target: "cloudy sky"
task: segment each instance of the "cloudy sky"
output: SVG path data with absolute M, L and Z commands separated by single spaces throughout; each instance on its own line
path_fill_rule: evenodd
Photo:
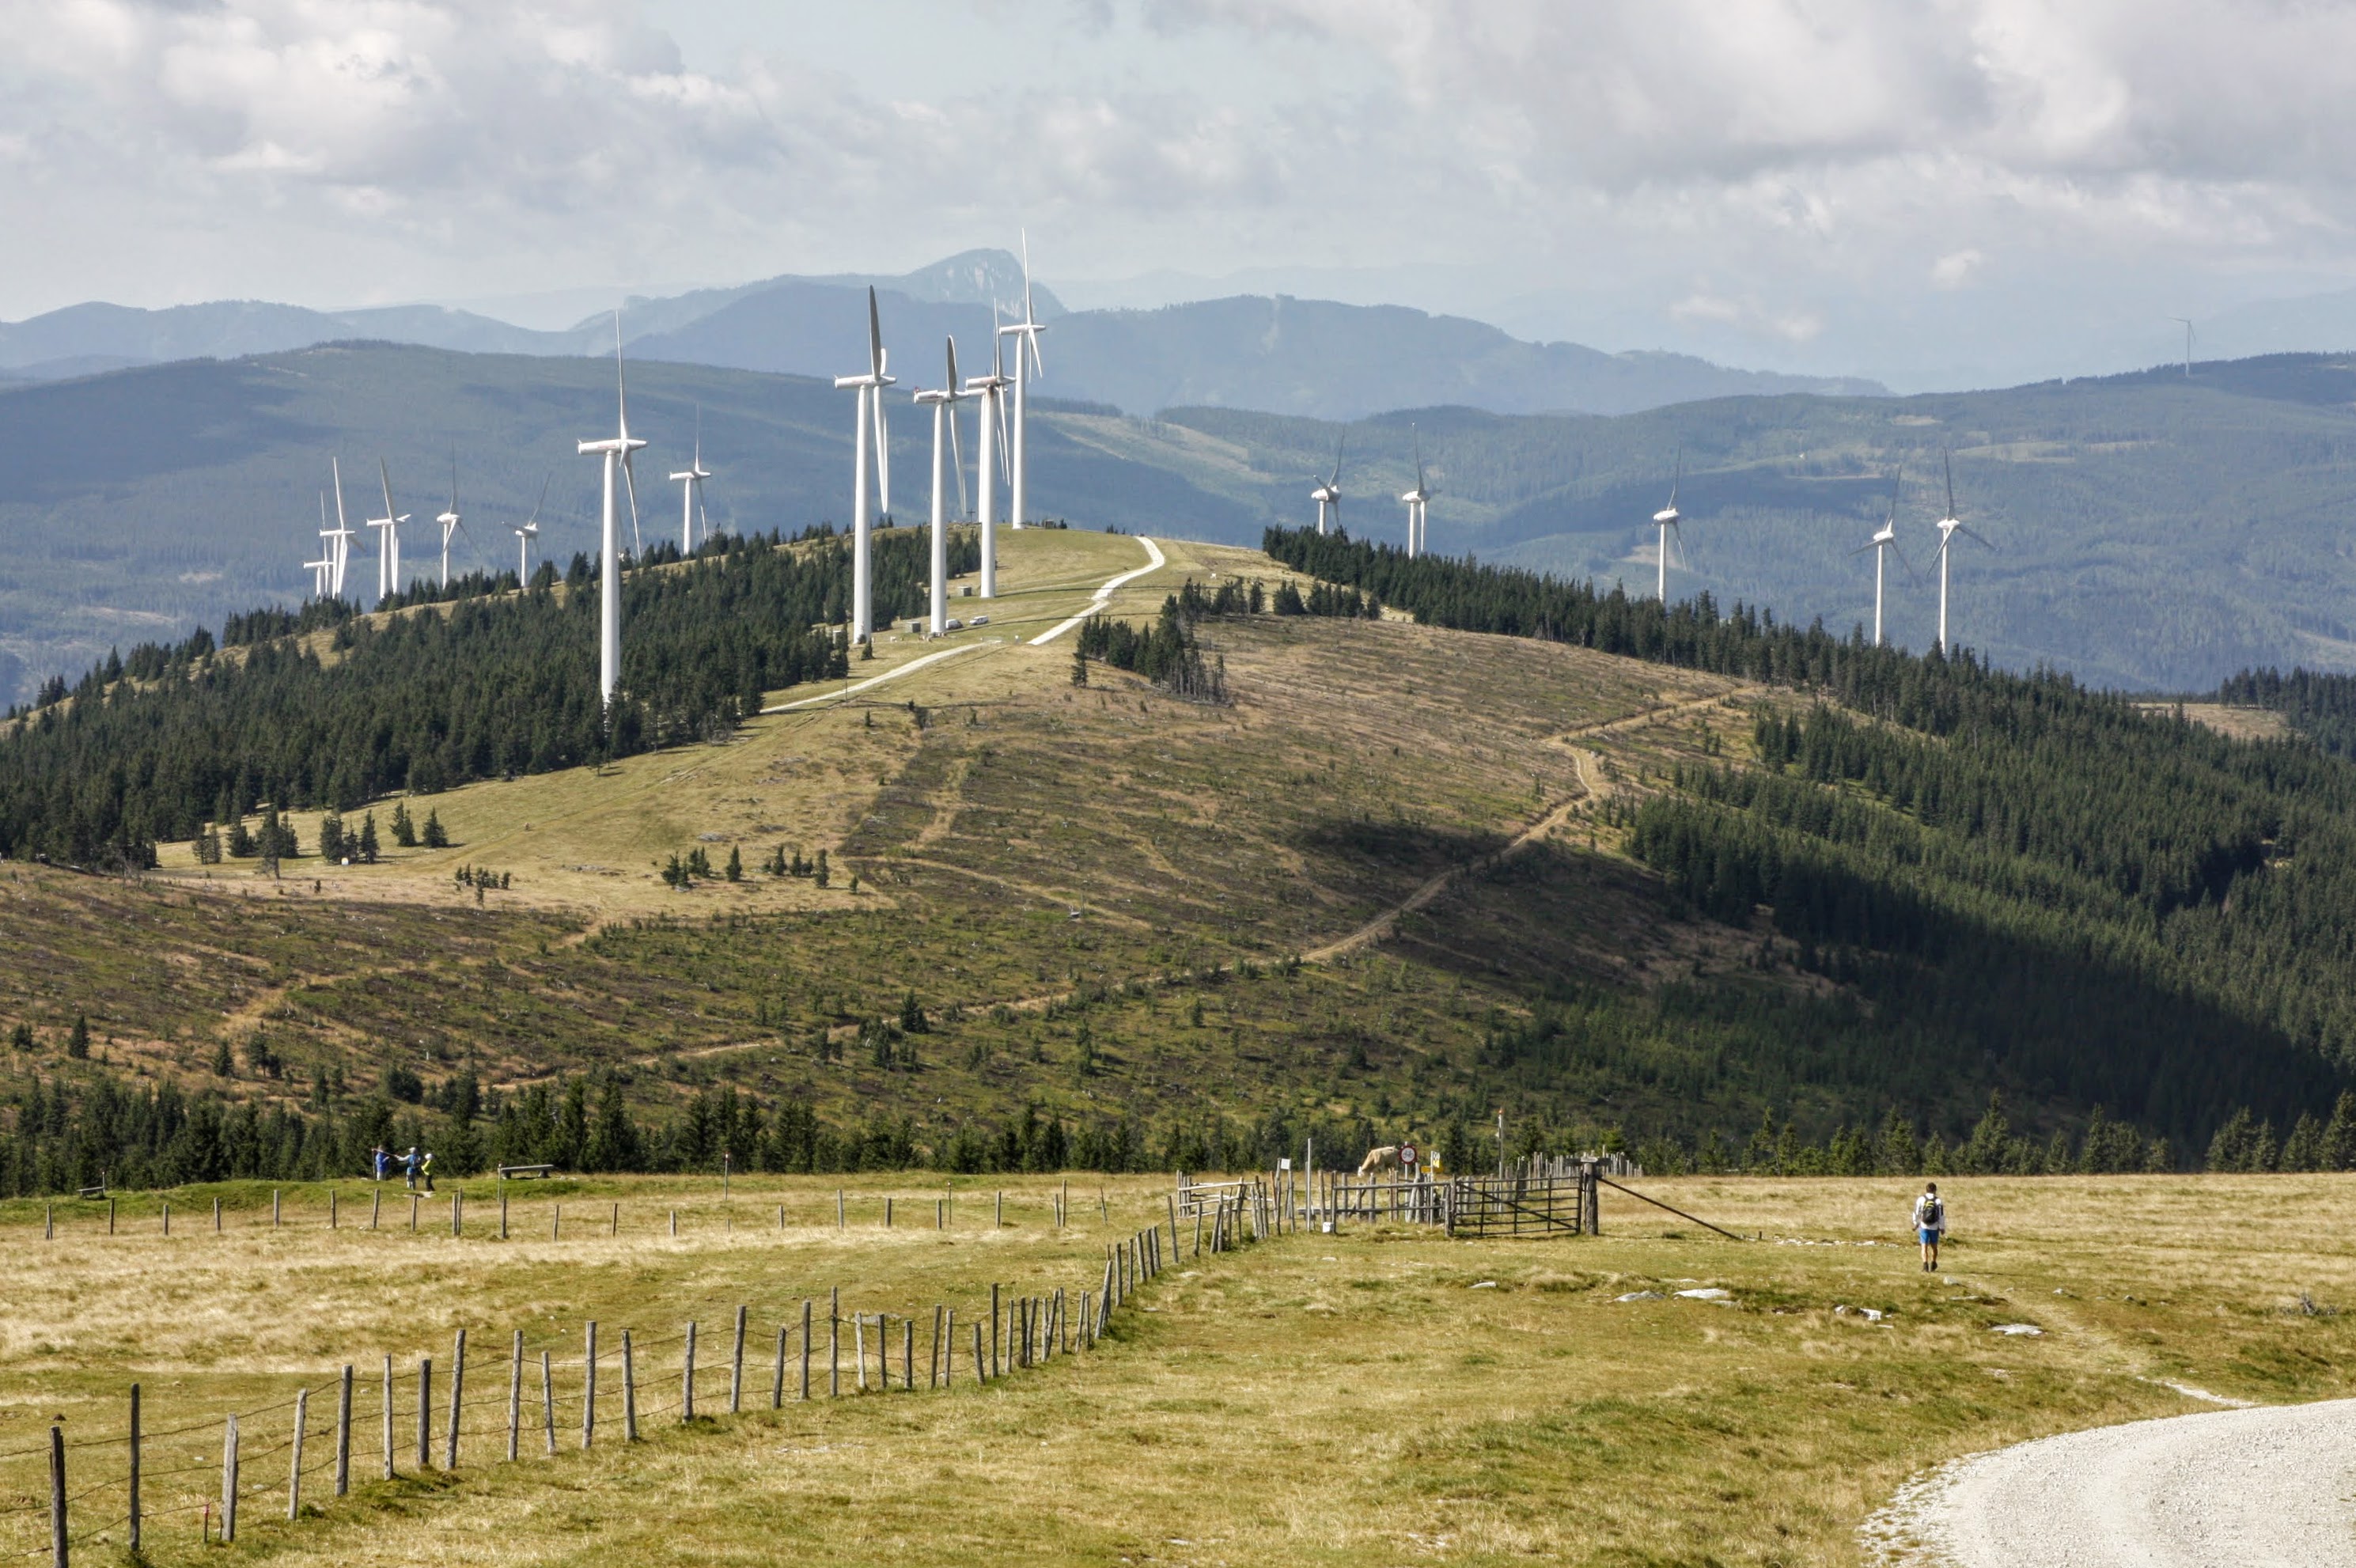
M 2282 0 L 0 0 L 0 210 L 11 237 L 0 264 L 0 318 L 98 297 L 146 306 L 231 296 L 329 306 L 432 299 L 494 302 L 516 317 L 571 309 L 571 295 L 837 270 L 896 271 L 1028 229 L 1043 277 L 1074 303 L 1142 303 L 1248 286 L 1461 310 L 1528 334 L 1935 385 L 2158 360 L 2181 337 L 2169 315 L 2219 321 L 2244 302 L 2355 287 L 2356 5 Z

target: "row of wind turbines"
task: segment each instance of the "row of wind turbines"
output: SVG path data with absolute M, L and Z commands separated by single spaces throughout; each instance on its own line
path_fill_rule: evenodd
M 1948 628 L 1951 567 L 1954 543 L 1960 535 L 1993 551 L 1996 547 L 1960 520 L 1954 497 L 1951 454 L 1942 448 L 1946 496 L 1945 511 L 1937 522 L 1938 627 L 1936 644 L 1943 653 L 1950 648 Z M 1893 473 L 1890 511 L 1882 525 L 1851 555 L 1875 552 L 1874 644 L 1885 644 L 1886 552 L 1895 550 L 1910 578 L 1920 579 L 1896 539 L 1903 463 Z M 1427 479 L 1419 435 L 1411 424 L 1417 477 L 1414 488 L 1398 498 L 1407 510 L 1406 554 L 1411 561 L 1428 553 L 1428 504 L 1437 491 Z M 1672 488 L 1665 506 L 1650 519 L 1657 532 L 1656 594 L 1663 606 L 1668 603 L 1666 580 L 1674 537 L 1682 555 L 1684 518 L 1676 504 L 1682 476 L 1681 452 L 1673 467 Z M 1340 526 L 1343 494 L 1341 477 L 1347 435 L 1338 440 L 1332 471 L 1309 495 L 1317 507 L 1316 528 L 1321 536 Z
M 947 456 L 954 462 L 960 518 L 969 510 L 964 458 L 955 405 L 980 400 L 979 479 L 981 569 L 979 595 L 986 599 L 998 596 L 994 546 L 999 467 L 1005 468 L 1012 527 L 1020 530 L 1028 515 L 1026 435 L 1027 381 L 1044 373 L 1038 336 L 1046 329 L 1033 308 L 1025 235 L 1022 318 L 1007 324 L 994 303 L 991 368 L 987 375 L 960 378 L 954 337 L 946 345 L 945 380 L 938 388 L 913 387 L 914 403 L 933 411 L 929 628 L 936 637 L 947 630 Z M 852 516 L 853 583 L 850 638 L 856 645 L 873 640 L 872 537 L 874 526 L 890 521 L 890 467 L 885 390 L 898 383 L 888 369 L 876 290 L 868 290 L 869 363 L 864 372 L 835 379 L 836 388 L 854 391 L 856 403 Z M 622 649 L 620 512 L 626 498 L 635 553 L 642 553 L 633 457 L 650 444 L 629 433 L 621 316 L 616 312 L 616 424 L 614 435 L 576 441 L 577 455 L 598 457 L 601 466 L 599 642 L 601 701 L 609 708 L 619 690 Z M 339 456 L 331 457 L 336 521 L 328 528 L 326 492 L 320 496 L 322 555 L 305 563 L 316 596 L 345 596 L 356 531 L 348 524 Z M 388 464 L 379 460 L 384 515 L 364 521 L 378 532 L 378 603 L 402 590 L 400 529 L 412 519 L 394 506 Z M 693 553 L 698 524 L 711 537 L 701 487 L 715 475 L 702 465 L 699 417 L 694 456 L 689 467 L 668 477 L 682 486 L 681 553 Z M 442 528 L 441 585 L 449 586 L 451 542 L 464 529 L 454 453 L 450 506 L 435 519 Z M 512 529 L 519 547 L 519 581 L 528 581 L 547 480 L 530 519 Z M 1004 347 L 1014 338 L 1015 372 L 1005 370 Z

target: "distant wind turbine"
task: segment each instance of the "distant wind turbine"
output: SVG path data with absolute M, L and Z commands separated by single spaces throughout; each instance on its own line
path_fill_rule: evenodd
M 1415 426 L 1410 427 L 1414 438 L 1418 478 L 1414 489 L 1401 495 L 1400 499 L 1408 507 L 1408 556 L 1410 560 L 1419 558 L 1428 547 L 1427 531 L 1428 501 L 1435 492 L 1427 484 L 1419 447 L 1419 435 L 1414 434 Z
M 449 509 L 435 519 L 441 529 L 441 583 L 446 591 L 450 584 L 450 546 L 454 534 L 462 531 L 463 526 L 458 508 L 457 466 L 454 450 L 452 463 L 452 495 Z
M 349 529 L 346 517 L 345 503 L 340 480 L 339 456 L 331 456 L 331 473 L 333 477 L 336 498 L 337 524 L 329 552 L 333 561 L 331 587 L 335 596 L 340 600 L 345 593 L 350 542 L 357 532 Z
M 621 553 L 619 548 L 616 480 L 617 467 L 627 490 L 635 539 L 638 521 L 631 454 L 648 444 L 630 436 L 627 428 L 621 332 L 621 312 L 615 313 L 617 402 L 617 429 L 615 437 L 576 442 L 578 455 L 600 455 L 602 461 L 600 643 L 600 691 L 602 706 L 609 712 L 617 693 L 621 657 Z
M 945 633 L 947 615 L 946 580 L 948 573 L 944 432 L 946 426 L 962 485 L 962 453 L 954 453 L 957 443 L 955 404 L 966 396 L 958 373 L 954 338 L 947 339 L 947 379 L 941 390 L 916 389 L 914 402 L 933 409 L 933 433 L 930 505 L 929 633 L 936 638 Z
M 1012 490 L 1012 526 L 1018 531 L 1025 526 L 1027 516 L 1027 488 L 1026 432 L 1027 381 L 1034 376 L 1044 377 L 1037 338 L 1046 328 L 1037 321 L 1033 308 L 1027 246 L 1027 230 L 1022 235 L 1022 258 L 1023 276 L 1023 313 L 1022 321 L 997 328 L 1000 335 L 1016 337 L 1017 360 L 1014 391 L 1011 472 Z
M 1938 630 L 1938 648 L 1943 657 L 1951 651 L 1948 636 L 1949 560 L 1954 535 L 1961 533 L 1993 552 L 1996 547 L 1957 519 L 1953 489 L 1951 456 L 1943 449 L 1943 461 L 1945 466 L 1947 498 L 1946 514 L 1937 523 L 1942 537 L 1938 553 L 1940 574 Z
M 379 554 L 380 573 L 380 602 L 399 590 L 401 576 L 399 526 L 409 520 L 409 514 L 397 514 L 390 490 L 389 467 L 380 456 L 380 476 L 385 510 L 383 518 L 367 520 L 367 526 L 383 530 Z
M 869 287 L 870 367 L 866 374 L 834 378 L 837 389 L 854 389 L 858 403 L 854 457 L 853 529 L 852 643 L 872 641 L 871 522 L 868 488 L 871 412 L 873 427 L 874 474 L 880 497 L 880 510 L 887 516 L 890 510 L 888 439 L 882 390 L 896 382 L 887 372 L 887 353 L 883 345 L 875 289 Z
M 1676 503 L 1681 483 L 1682 459 L 1680 449 L 1673 467 L 1672 490 L 1666 507 L 1654 515 L 1653 521 L 1658 532 L 1657 593 L 1660 603 L 1666 605 L 1665 579 L 1669 553 L 1669 540 L 1673 532 L 1682 543 L 1681 515 Z
M 1338 440 L 1332 475 L 1311 494 L 1318 508 L 1317 530 L 1320 536 L 1327 535 L 1329 510 L 1334 527 L 1339 528 L 1342 493 L 1339 488 L 1338 478 L 1346 440 L 1346 431 Z
M 551 476 L 544 477 L 542 489 L 531 515 L 525 524 L 516 527 L 511 531 L 518 536 L 519 552 L 519 586 L 528 584 L 530 575 L 529 550 L 539 531 L 537 520 L 544 501 Z
M 996 597 L 996 564 L 994 551 L 996 482 L 992 456 L 1003 462 L 1007 456 L 1007 427 L 1004 390 L 1012 381 L 1003 371 L 1001 335 L 997 331 L 997 306 L 993 301 L 992 369 L 989 375 L 968 380 L 963 391 L 981 397 L 978 435 L 980 497 L 980 597 L 988 599 Z
M 1872 535 L 1868 543 L 1851 552 L 1852 555 L 1870 550 L 1876 552 L 1876 592 L 1874 619 L 1874 646 L 1884 646 L 1884 594 L 1886 565 L 1885 554 L 1888 550 L 1898 550 L 1901 562 L 1912 578 L 1915 574 L 1897 542 L 1895 526 L 1902 473 L 1902 463 L 1893 477 L 1893 485 L 1888 518 L 1882 527 Z M 1944 629 L 1944 570 L 1943 566 L 1942 625 Z
M 704 538 L 709 541 L 708 517 L 704 516 L 701 497 L 701 481 L 714 476 L 701 467 L 700 406 L 697 411 L 694 456 L 689 469 L 669 473 L 670 481 L 682 482 L 682 531 L 680 550 L 683 556 L 691 554 L 695 547 L 694 526 L 699 518 L 702 518 Z
M 2169 317 L 2166 318 L 2184 326 L 2185 331 L 2184 375 L 2189 380 L 2191 375 L 2194 328 L 2193 321 L 2189 318 Z

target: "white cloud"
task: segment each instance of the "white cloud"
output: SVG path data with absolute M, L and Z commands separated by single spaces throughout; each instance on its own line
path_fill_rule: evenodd
M 1987 258 L 1980 250 L 1966 248 L 1940 257 L 1932 264 L 1929 277 L 1936 288 L 1951 290 L 1965 286 L 1985 264 Z

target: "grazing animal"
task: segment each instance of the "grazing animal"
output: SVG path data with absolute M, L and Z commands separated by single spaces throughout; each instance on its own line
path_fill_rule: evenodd
M 1401 1168 L 1400 1145 L 1387 1145 L 1375 1148 L 1368 1152 L 1362 1162 L 1357 1174 L 1362 1176 L 1387 1169 Z

